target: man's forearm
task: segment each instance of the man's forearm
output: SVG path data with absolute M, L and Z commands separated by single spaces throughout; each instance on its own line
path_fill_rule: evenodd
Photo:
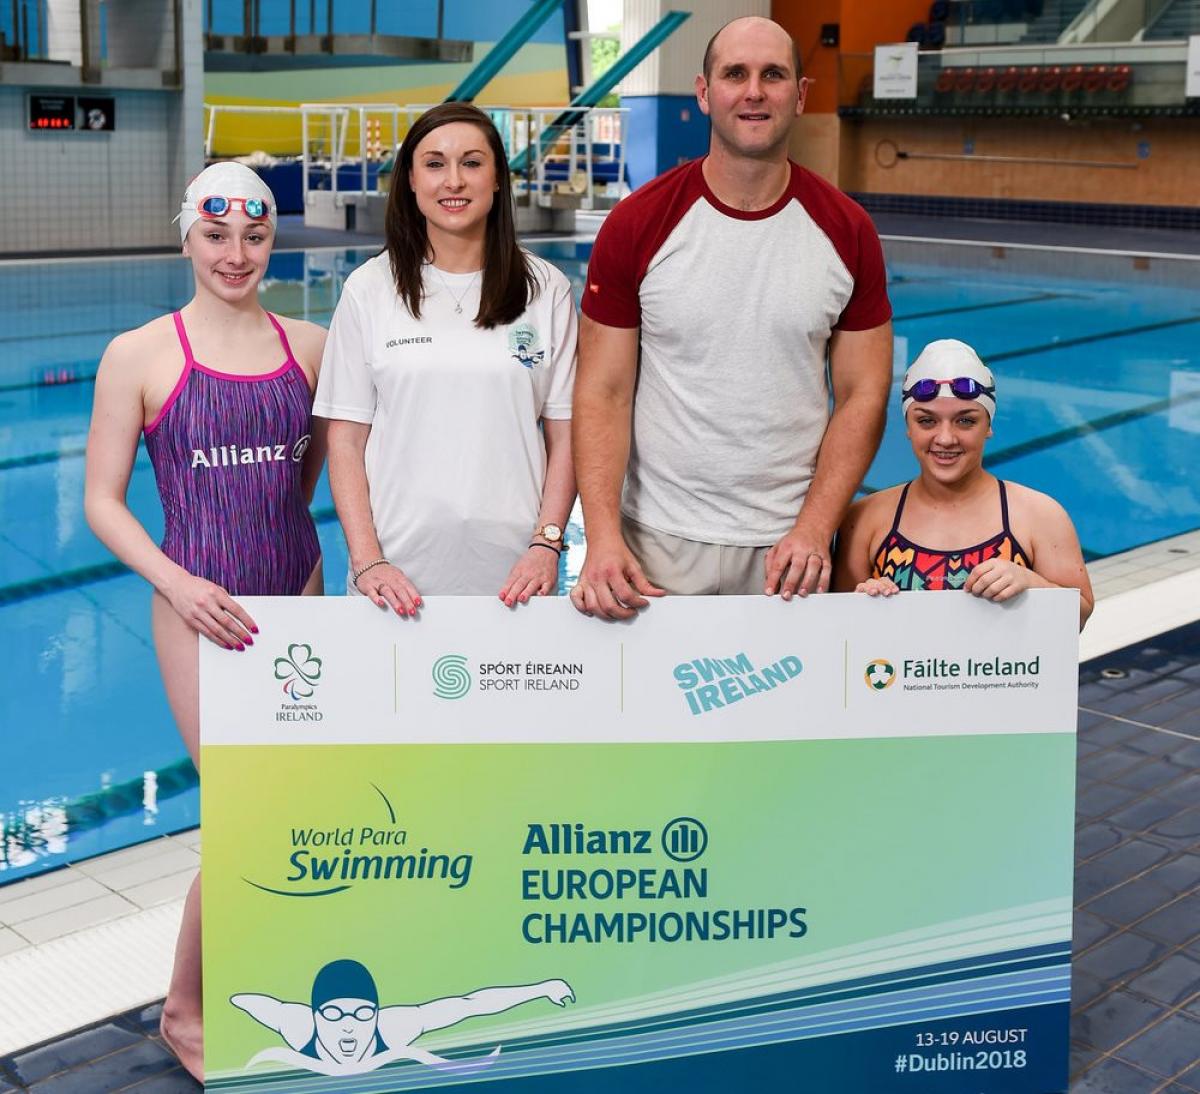
M 629 454 L 631 404 L 629 400 L 613 399 L 603 392 L 577 392 L 573 422 L 573 448 L 575 453 L 576 475 L 589 542 L 620 537 L 620 496 Z
M 886 409 L 870 394 L 847 400 L 833 411 L 822 442 L 814 474 L 796 522 L 813 528 L 824 540 L 831 540 L 878 449 L 886 419 Z

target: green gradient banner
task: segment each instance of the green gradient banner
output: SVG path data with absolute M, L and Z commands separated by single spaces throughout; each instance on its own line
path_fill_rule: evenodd
M 554 660 L 489 660 L 488 642 L 520 643 L 506 628 L 531 626 L 485 604 L 459 601 L 439 633 L 437 601 L 417 626 L 317 602 L 302 616 L 289 601 L 253 603 L 268 649 L 258 662 L 212 654 L 204 659 L 203 831 L 206 1061 L 211 1089 L 283 1089 L 381 1092 L 502 1082 L 519 1089 L 577 1091 L 586 1080 L 662 1090 L 730 1090 L 748 1066 L 770 1076 L 806 1066 L 813 1090 L 1039 1090 L 1064 1089 L 1071 896 L 1074 736 L 1054 697 L 1074 688 L 1074 666 L 1056 643 L 1074 624 L 1065 598 L 1030 599 L 1042 635 L 1023 659 L 1039 687 L 988 691 L 988 706 L 1043 697 L 1047 721 L 1012 733 L 972 733 L 966 724 L 924 735 L 800 736 L 758 740 L 739 723 L 734 739 L 686 740 L 686 730 L 740 704 L 768 723 L 820 708 L 820 691 L 848 710 L 850 684 L 883 715 L 917 662 L 876 632 L 872 657 L 820 680 L 810 674 L 817 649 L 842 643 L 797 632 L 796 617 L 758 600 L 680 606 L 719 615 L 727 664 L 682 657 L 696 639 L 686 617 L 656 620 L 647 641 L 674 641 L 680 652 L 662 693 L 672 706 L 642 710 L 637 721 L 684 738 L 639 741 L 636 725 L 613 732 L 618 740 L 574 739 L 580 726 L 537 718 L 544 687 L 519 695 L 534 741 L 436 743 L 438 710 L 460 709 L 497 663 L 520 664 L 519 678 L 583 680 L 593 708 L 622 678 L 598 679 L 608 646 L 623 643 L 627 689 L 636 628 L 607 628 L 566 611 L 543 612 L 531 632 L 557 650 Z M 328 697 L 338 666 L 369 663 L 380 642 L 393 671 L 343 703 Z M 435 715 L 414 726 L 397 689 L 403 662 L 417 660 Z M 717 692 L 729 704 L 698 715 L 674 696 L 703 674 L 738 682 Z M 1002 660 L 1033 633 L 1018 612 L 996 612 L 987 642 Z M 245 721 L 260 687 L 301 720 L 271 720 L 266 742 Z M 922 644 L 916 613 L 895 623 L 910 648 Z M 828 619 L 859 610 L 854 598 L 827 598 Z M 744 651 L 759 646 L 781 651 L 775 663 Z M 210 743 L 239 731 L 254 744 Z M 629 691 L 613 708 L 640 709 Z M 525 674 L 531 664 L 563 671 Z M 458 720 L 445 733 L 469 735 Z

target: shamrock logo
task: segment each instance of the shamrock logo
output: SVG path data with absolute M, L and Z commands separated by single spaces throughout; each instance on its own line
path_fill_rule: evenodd
M 322 668 L 322 659 L 314 656 L 312 648 L 309 644 L 294 643 L 288 646 L 287 656 L 276 658 L 274 662 L 275 679 L 284 681 L 283 691 L 295 702 L 311 697 L 321 676 Z

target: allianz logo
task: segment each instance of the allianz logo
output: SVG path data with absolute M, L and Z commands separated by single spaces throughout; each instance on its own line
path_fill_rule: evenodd
M 214 446 L 207 449 L 192 449 L 191 468 L 211 469 L 270 462 L 301 462 L 312 438 L 306 433 L 289 447 L 286 443 L 254 446 L 240 446 L 233 444 Z

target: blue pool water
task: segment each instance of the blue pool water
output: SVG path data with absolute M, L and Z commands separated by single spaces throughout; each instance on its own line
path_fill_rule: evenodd
M 0 265 L 0 613 L 7 661 L 0 697 L 0 883 L 198 823 L 198 795 L 165 702 L 149 637 L 147 586 L 121 568 L 89 532 L 82 513 L 83 456 L 95 367 L 110 337 L 187 302 L 191 268 L 181 259 L 156 259 Z M 1187 290 L 983 274 L 916 265 L 891 270 L 897 336 L 896 375 L 928 339 L 954 336 L 973 343 L 998 372 L 1001 403 L 988 462 L 997 473 L 1056 495 L 1072 513 L 1088 557 L 1099 557 L 1200 526 L 1200 341 L 1200 306 Z M 371 252 L 326 250 L 276 255 L 262 296 L 270 310 L 327 324 L 344 277 Z M 879 489 L 911 476 L 914 462 L 895 413 L 865 486 Z M 315 499 L 329 593 L 341 590 L 346 553 L 324 481 Z M 152 473 L 144 451 L 139 454 L 129 491 L 131 506 L 156 537 L 162 530 Z M 589 248 L 587 244 L 534 245 L 581 286 Z M 582 550 L 576 545 L 567 558 L 568 577 L 577 572 Z

